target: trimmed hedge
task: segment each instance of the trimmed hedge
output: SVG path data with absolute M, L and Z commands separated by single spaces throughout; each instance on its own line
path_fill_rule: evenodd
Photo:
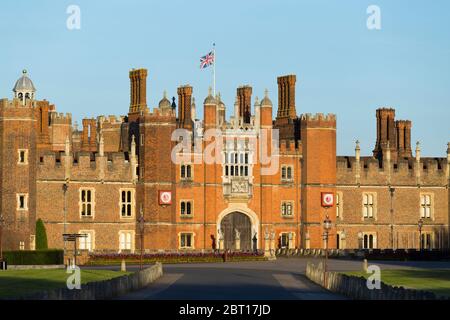
M 51 249 L 50 250 L 28 251 L 7 251 L 3 253 L 4 259 L 7 261 L 8 265 L 59 265 L 64 263 L 64 250 Z
M 144 254 L 143 259 L 143 264 L 148 264 L 158 262 L 169 264 L 184 263 L 198 263 L 219 262 L 223 262 L 223 253 L 219 253 L 217 252 L 211 253 L 185 252 L 187 253 L 158 253 Z M 91 254 L 87 263 L 87 265 L 120 265 L 122 260 L 125 260 L 127 264 L 140 264 L 140 254 Z M 227 255 L 227 262 L 250 261 L 264 261 L 268 259 L 264 256 L 262 252 L 255 253 L 251 252 L 232 252 Z
M 45 225 L 41 219 L 38 219 L 36 223 L 36 250 L 47 250 L 48 248 L 47 236 L 46 231 Z

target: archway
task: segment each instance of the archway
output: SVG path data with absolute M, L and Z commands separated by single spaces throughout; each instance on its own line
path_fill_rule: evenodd
M 234 250 L 236 241 L 236 229 L 239 234 L 240 242 L 240 250 L 244 251 L 248 251 L 252 249 L 252 224 L 250 218 L 246 214 L 239 212 L 233 212 L 228 214 L 221 220 L 220 227 L 223 233 L 224 241 L 224 249 Z

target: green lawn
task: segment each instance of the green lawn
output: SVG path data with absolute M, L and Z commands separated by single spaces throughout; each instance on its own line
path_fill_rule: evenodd
M 66 273 L 66 269 L 56 269 L 54 270 L 14 270 L 0 271 L 0 298 L 21 296 L 22 295 L 66 286 L 66 282 L 70 274 Z M 106 280 L 130 273 L 107 270 L 91 270 L 81 269 L 81 283 L 84 284 L 89 282 Z
M 381 281 L 386 284 L 408 288 L 430 291 L 440 296 L 450 296 L 450 269 L 439 270 L 429 269 L 421 269 L 411 268 L 409 269 L 399 269 L 381 270 Z M 348 275 L 362 276 L 367 278 L 369 275 L 364 272 L 358 272 L 344 272 Z

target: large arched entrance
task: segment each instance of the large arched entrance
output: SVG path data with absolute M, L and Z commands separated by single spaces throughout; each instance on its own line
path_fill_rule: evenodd
M 252 226 L 250 218 L 246 215 L 240 212 L 233 212 L 228 214 L 223 218 L 221 222 L 220 227 L 223 233 L 224 241 L 224 249 L 235 250 L 236 230 L 238 231 L 240 240 L 240 250 L 244 251 L 248 251 L 252 249 Z

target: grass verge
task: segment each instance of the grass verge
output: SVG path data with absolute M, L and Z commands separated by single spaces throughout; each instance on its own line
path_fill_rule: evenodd
M 48 270 L 39 269 L 35 270 L 12 270 L 0 271 L 0 298 L 15 297 L 58 288 L 65 287 L 67 279 L 70 276 L 65 269 L 54 269 Z M 84 284 L 90 282 L 107 280 L 128 274 L 128 272 L 122 272 L 107 270 L 93 270 L 81 269 L 81 283 Z
M 406 288 L 429 291 L 434 292 L 436 295 L 441 296 L 450 297 L 450 269 L 442 269 L 438 270 L 432 269 L 424 269 L 411 268 L 407 269 L 395 269 L 381 270 L 381 281 L 389 285 L 398 286 L 402 286 Z M 366 278 L 371 275 L 361 271 L 353 272 L 345 272 L 345 274 L 355 276 L 361 276 Z

